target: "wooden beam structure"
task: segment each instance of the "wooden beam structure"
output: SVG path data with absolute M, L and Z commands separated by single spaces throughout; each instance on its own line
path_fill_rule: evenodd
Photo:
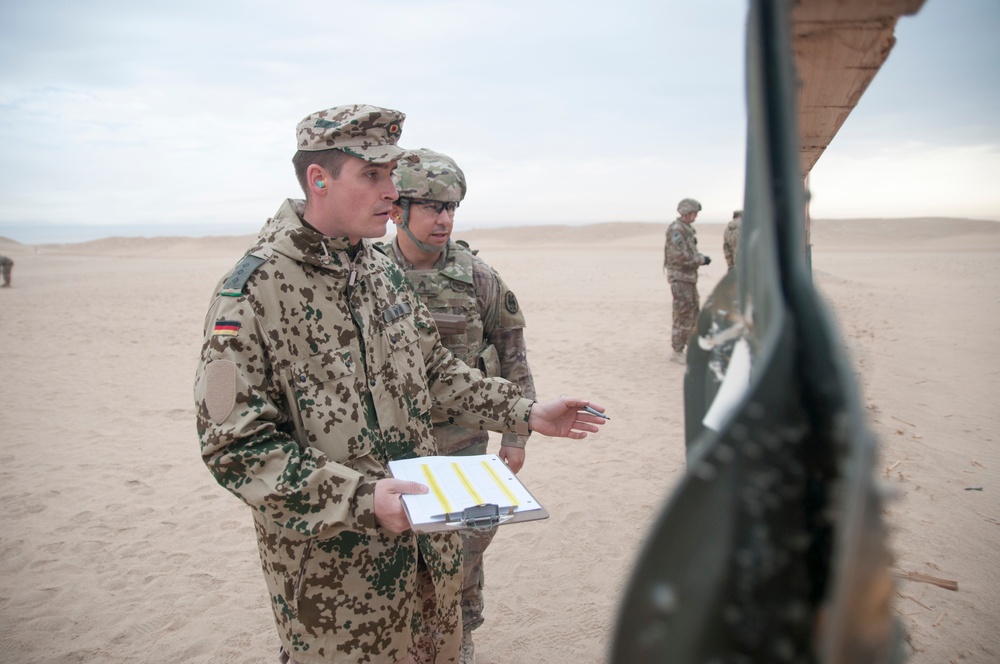
M 795 0 L 792 9 L 793 53 L 799 79 L 798 112 L 800 139 L 800 160 L 803 177 L 807 176 L 855 106 L 887 58 L 895 42 L 895 26 L 901 16 L 917 13 L 925 0 Z

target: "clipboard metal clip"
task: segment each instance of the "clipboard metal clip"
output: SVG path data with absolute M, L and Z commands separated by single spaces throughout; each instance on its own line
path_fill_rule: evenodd
M 452 522 L 456 521 L 461 523 L 464 527 L 480 530 L 486 530 L 499 525 L 501 518 L 499 506 L 495 504 L 481 504 L 475 506 L 469 507 L 460 512 L 446 515 L 447 521 Z

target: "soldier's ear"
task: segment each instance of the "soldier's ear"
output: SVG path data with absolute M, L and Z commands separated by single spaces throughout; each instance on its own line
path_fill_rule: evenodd
M 397 204 L 393 203 L 391 207 L 390 218 L 394 224 L 398 225 L 402 223 L 402 219 L 403 213 L 402 207 Z
M 306 171 L 306 180 L 309 185 L 312 194 L 317 194 L 326 189 L 329 178 L 326 176 L 328 175 L 323 168 L 316 164 L 310 164 Z

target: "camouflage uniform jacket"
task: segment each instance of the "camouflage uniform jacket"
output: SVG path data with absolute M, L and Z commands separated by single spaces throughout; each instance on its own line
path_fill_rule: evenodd
M 436 450 L 431 428 L 431 406 L 467 426 L 528 433 L 527 420 L 531 404 L 511 383 L 470 370 L 441 344 L 428 309 L 420 303 L 399 267 L 364 239 L 351 259 L 347 239 L 328 238 L 301 223 L 302 201 L 287 200 L 231 275 L 252 272 L 242 287 L 225 278 L 207 313 L 204 344 L 195 381 L 197 420 L 203 459 L 219 483 L 252 507 L 262 565 L 283 647 L 298 661 L 392 662 L 404 658 L 422 626 L 416 577 L 418 548 L 431 573 L 442 610 L 457 628 L 462 544 L 457 534 L 430 537 L 390 533 L 375 523 L 374 482 L 387 476 L 387 460 L 434 454 Z
M 703 264 L 704 256 L 698 252 L 696 234 L 691 225 L 678 219 L 671 223 L 666 232 L 666 237 L 664 259 L 664 266 L 667 270 L 668 281 L 674 281 L 696 283 L 698 276 L 697 270 Z
M 495 270 L 466 247 L 450 241 L 432 270 L 418 270 L 406 259 L 398 245 L 398 240 L 393 240 L 388 253 L 404 270 L 424 304 L 429 308 L 437 323 L 443 344 L 462 360 L 489 376 L 500 376 L 518 385 L 526 398 L 534 399 L 536 395 L 532 376 L 527 361 L 523 333 L 525 322 L 523 313 L 516 298 Z M 434 432 L 440 454 L 447 454 L 488 440 L 488 433 L 443 421 L 434 421 Z M 524 448 L 528 437 L 506 432 L 501 439 L 501 445 Z
M 739 247 L 739 239 L 741 227 L 741 220 L 737 219 L 733 219 L 728 223 L 724 233 L 723 246 L 725 258 L 728 268 L 732 269 L 735 265 Z

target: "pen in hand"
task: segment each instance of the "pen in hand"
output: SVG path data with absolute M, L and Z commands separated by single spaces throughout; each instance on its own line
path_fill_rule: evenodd
M 610 420 L 610 417 L 599 411 L 589 406 L 583 406 L 583 410 L 591 414 L 602 418 L 606 420 Z

